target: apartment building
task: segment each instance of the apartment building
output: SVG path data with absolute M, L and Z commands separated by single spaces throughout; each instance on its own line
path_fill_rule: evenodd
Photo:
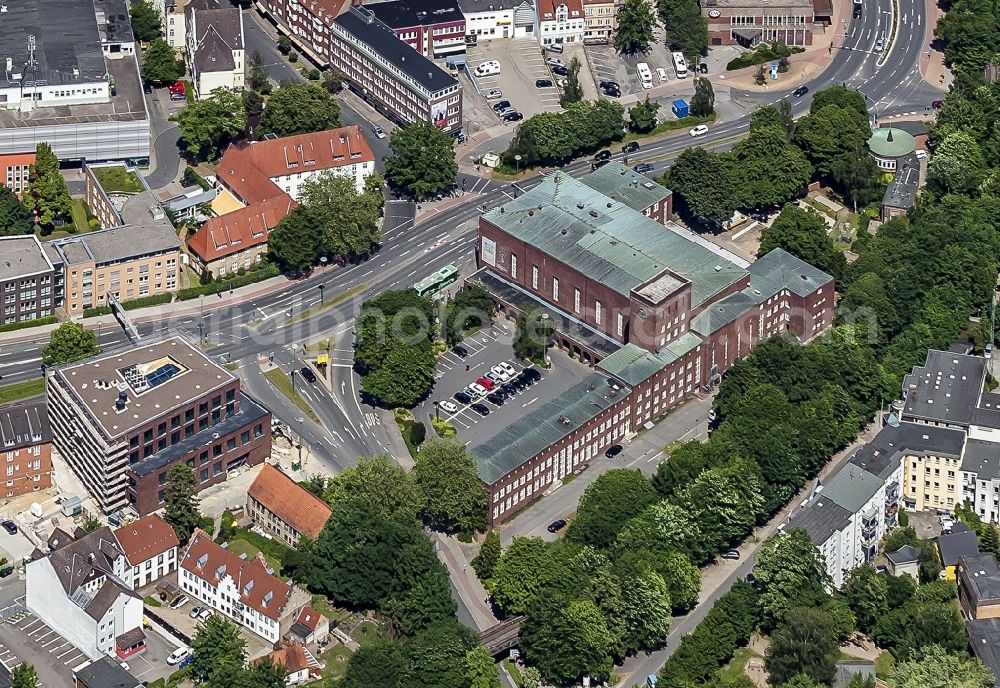
M 51 435 L 45 403 L 41 400 L 29 402 L 0 406 L 0 440 L 3 444 L 2 472 L 0 479 L 4 481 L 0 494 L 9 498 L 48 489 L 52 483 Z
M 269 642 L 276 643 L 295 621 L 297 610 L 311 601 L 308 593 L 277 578 L 267 566 L 260 554 L 250 558 L 244 558 L 217 544 L 202 530 L 196 528 L 181 560 L 178 579 L 181 590 Z
M 151 4 L 161 17 L 162 23 L 163 38 L 179 55 L 183 55 L 186 50 L 187 36 L 185 16 L 185 7 L 187 0 L 151 0 Z
M 827 0 L 776 0 L 771 2 L 756 0 L 706 0 L 702 5 L 702 13 L 708 25 L 710 45 L 739 45 L 750 49 L 761 43 L 771 44 L 778 42 L 793 46 L 807 46 L 812 44 L 814 31 L 823 31 L 823 26 L 830 21 L 831 9 Z
M 110 528 L 103 527 L 76 540 L 58 529 L 48 541 L 52 550 L 47 556 L 41 555 L 26 565 L 26 588 L 25 607 L 91 659 L 98 659 L 107 655 L 123 660 L 145 649 L 145 637 L 142 630 L 143 608 L 141 597 L 132 589 L 130 564 Z
M 952 511 L 962 500 L 962 492 L 960 478 L 963 455 L 961 451 L 952 455 L 929 455 L 911 456 L 905 464 L 903 492 L 905 505 L 908 510 L 919 511 L 945 509 Z
M 447 132 L 457 134 L 462 126 L 462 90 L 457 80 L 418 52 L 395 38 L 395 32 L 381 21 L 366 7 L 352 5 L 333 21 L 329 64 L 349 81 L 352 89 L 389 117 L 403 124 L 424 121 L 430 122 Z
M 994 554 L 987 552 L 976 555 L 966 555 L 961 557 L 958 564 L 958 596 L 963 615 L 967 619 L 972 620 L 1000 618 L 1000 571 Z
M 193 258 L 192 267 L 200 274 L 210 273 L 216 277 L 224 277 L 257 264 L 266 252 L 269 233 L 294 208 L 304 182 L 318 174 L 326 172 L 351 178 L 357 192 L 362 192 L 367 178 L 375 172 L 374 155 L 358 125 L 330 130 L 255 142 L 245 147 L 229 146 L 216 169 L 216 175 L 221 184 L 244 207 L 209 219 L 188 240 L 188 248 Z
M 584 42 L 590 44 L 612 44 L 613 36 L 617 28 L 617 16 L 619 9 L 619 3 L 615 0 L 582 0 L 585 19 Z
M 425 57 L 433 59 L 465 53 L 466 20 L 456 0 L 388 0 L 365 5 L 377 18 L 392 29 L 400 40 Z
M 28 185 L 31 167 L 35 162 L 35 152 L 28 153 L 0 155 L 0 182 L 20 198 Z
M 584 40 L 587 24 L 582 0 L 536 0 L 536 18 L 538 29 L 538 38 L 542 45 L 549 45 L 555 43 L 565 43 L 580 42 Z
M 323 501 L 303 488 L 278 468 L 266 463 L 247 492 L 247 513 L 257 527 L 293 549 L 303 535 L 315 540 L 320 534 L 331 513 L 330 507 Z
M 535 36 L 536 16 L 533 0 L 457 0 L 466 22 L 466 34 L 470 41 L 484 41 L 499 38 L 522 38 Z
M 193 466 L 199 490 L 226 480 L 231 471 L 261 463 L 271 454 L 270 413 L 241 390 L 238 377 L 209 358 L 198 346 L 177 335 L 47 371 L 46 388 L 54 444 L 106 514 L 122 509 L 144 515 L 163 508 L 168 470 L 179 462 Z
M 57 271 L 37 237 L 33 235 L 0 237 L 0 292 L 3 296 L 3 324 L 8 325 L 51 316 L 59 305 L 55 289 Z
M 139 589 L 174 572 L 177 568 L 179 541 L 172 527 L 158 514 L 150 514 L 114 530 L 114 535 L 131 569 L 131 582 L 133 589 Z
M 240 9 L 216 0 L 190 0 L 184 8 L 186 37 L 185 41 L 186 57 L 191 73 L 195 97 L 200 99 L 209 95 L 215 90 L 221 88 L 242 91 L 245 86 L 245 56 L 243 15 Z

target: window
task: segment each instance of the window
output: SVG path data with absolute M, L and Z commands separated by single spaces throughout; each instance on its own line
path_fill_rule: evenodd
M 622 314 L 618 312 L 617 317 L 617 333 L 619 337 L 623 337 L 624 327 L 624 318 Z
M 578 288 L 574 288 L 574 312 L 580 313 L 581 292 Z
M 559 297 L 559 282 L 558 278 L 552 277 L 552 299 L 558 303 Z
M 516 279 L 517 275 L 517 258 L 516 254 L 511 253 L 511 276 Z
M 532 285 L 531 285 L 533 289 L 538 289 L 539 275 L 539 271 L 537 266 L 532 266 Z

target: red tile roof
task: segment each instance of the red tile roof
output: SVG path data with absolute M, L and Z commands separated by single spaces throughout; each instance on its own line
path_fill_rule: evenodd
M 348 165 L 374 161 L 374 155 L 358 125 L 335 129 L 257 142 L 247 147 L 252 164 L 266 176 L 272 178 L 314 170 L 334 169 Z
M 269 233 L 297 205 L 286 193 L 281 195 L 208 220 L 188 240 L 188 248 L 205 263 L 214 261 L 255 246 L 267 244 Z
M 300 624 L 312 631 L 316 630 L 319 624 L 321 617 L 320 613 L 308 606 L 304 606 L 297 617 L 296 623 Z
M 538 14 L 542 21 L 555 21 L 555 11 L 558 6 L 565 4 L 567 7 L 567 17 L 571 19 L 585 16 L 581 0 L 538 0 Z
M 181 562 L 180 566 L 214 586 L 218 586 L 221 580 L 231 577 L 239 590 L 241 602 L 273 620 L 279 620 L 291 596 L 292 587 L 268 572 L 266 565 L 260 555 L 244 560 L 228 549 L 216 544 L 202 529 L 195 529 Z
M 331 513 L 330 506 L 300 486 L 277 468 L 266 463 L 248 490 L 248 496 L 259 502 L 268 510 L 297 531 L 314 539 L 318 537 Z
M 135 566 L 179 546 L 179 541 L 172 527 L 160 516 L 156 514 L 151 514 L 123 526 L 113 532 L 123 552 L 131 565 Z
M 310 663 L 306 653 L 306 648 L 300 644 L 295 644 L 289 646 L 283 647 L 253 661 L 254 665 L 260 662 L 266 657 L 269 657 L 275 665 L 284 665 L 286 675 L 301 671 L 310 667 Z M 320 674 L 319 668 L 314 666 L 310 673 Z

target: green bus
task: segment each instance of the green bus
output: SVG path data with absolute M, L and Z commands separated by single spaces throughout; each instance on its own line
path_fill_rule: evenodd
M 458 277 L 458 270 L 456 266 L 452 265 L 447 265 L 431 275 L 415 284 L 413 287 L 417 292 L 421 296 L 431 295 L 438 292 L 457 281 Z

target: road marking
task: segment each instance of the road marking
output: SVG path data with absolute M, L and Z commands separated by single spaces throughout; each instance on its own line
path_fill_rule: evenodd
M 533 398 L 527 402 L 522 404 L 522 407 L 526 407 L 538 400 L 538 397 Z

